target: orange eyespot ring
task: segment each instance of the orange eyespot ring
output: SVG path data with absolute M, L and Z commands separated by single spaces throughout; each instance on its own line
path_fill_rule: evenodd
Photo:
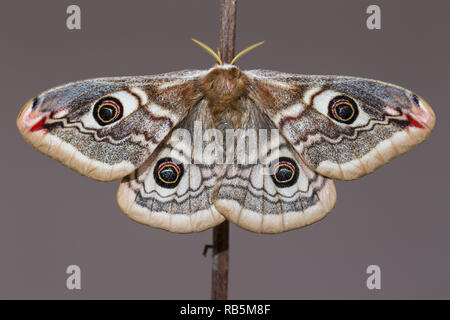
M 297 182 L 299 175 L 299 169 L 297 165 L 293 159 L 285 157 L 280 157 L 277 163 L 273 167 L 273 173 L 271 176 L 273 181 L 277 187 L 288 187 L 293 185 Z
M 286 162 L 281 162 L 279 163 L 278 163 L 275 170 L 274 171 L 274 179 L 279 183 L 286 183 L 290 182 L 293 178 L 294 176 L 295 168 L 290 164 Z
M 154 173 L 154 178 L 157 184 L 165 188 L 175 188 L 179 183 L 184 171 L 183 164 L 174 162 L 171 158 L 164 158 L 159 160 L 155 166 Z
M 113 97 L 107 97 L 98 101 L 94 106 L 93 115 L 95 119 L 100 125 L 104 126 L 112 123 L 118 120 L 122 117 L 123 113 L 123 109 L 122 105 L 119 100 Z
M 328 115 L 335 120 L 342 123 L 349 124 L 353 123 L 356 119 L 359 113 L 357 106 L 354 100 L 348 97 L 344 96 L 339 96 L 334 98 L 330 101 L 328 111 Z

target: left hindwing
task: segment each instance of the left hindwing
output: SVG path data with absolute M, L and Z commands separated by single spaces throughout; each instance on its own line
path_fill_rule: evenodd
M 264 111 L 310 167 L 319 173 L 328 177 L 346 180 L 358 178 L 369 173 L 423 141 L 430 133 L 435 121 L 434 113 L 428 104 L 420 97 L 408 90 L 390 84 L 372 80 L 350 77 L 328 76 L 305 76 L 258 70 L 245 72 L 251 82 L 249 95 Z
M 122 180 L 117 196 L 118 203 L 122 210 L 132 219 L 141 223 L 173 232 L 182 233 L 199 232 L 212 227 L 224 221 L 224 217 L 219 213 L 213 204 L 212 195 L 213 190 L 223 169 L 223 164 L 218 164 L 213 161 L 203 161 L 207 157 L 202 157 L 203 149 L 209 144 L 208 140 L 202 141 L 198 144 L 193 139 L 199 126 L 210 129 L 215 128 L 212 119 L 206 100 L 201 100 L 168 136 L 145 162 L 133 173 Z
M 198 93 L 194 84 L 204 71 L 182 71 L 173 73 L 144 77 L 105 78 L 81 81 L 69 84 L 46 91 L 31 100 L 24 106 L 17 119 L 17 125 L 21 133 L 27 141 L 42 152 L 84 175 L 98 180 L 109 181 L 123 177 L 132 172 L 143 163 L 164 138 L 198 100 Z

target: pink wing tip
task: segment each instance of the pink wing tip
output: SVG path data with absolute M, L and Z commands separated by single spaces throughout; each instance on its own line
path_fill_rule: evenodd
M 48 119 L 49 113 L 47 112 L 42 112 L 38 110 L 38 106 L 42 100 L 37 98 L 33 98 L 26 103 L 21 110 L 18 116 L 17 121 L 17 126 L 22 133 L 28 132 L 26 131 L 33 132 L 43 130 L 47 131 L 43 126 Z
M 423 99 L 419 97 L 414 96 L 411 109 L 412 114 L 407 116 L 410 123 L 409 127 L 416 127 L 422 129 L 426 129 L 430 130 L 434 127 L 435 121 L 435 116 L 434 112 L 429 104 Z

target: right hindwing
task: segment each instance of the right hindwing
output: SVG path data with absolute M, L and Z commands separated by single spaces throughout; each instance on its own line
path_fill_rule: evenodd
M 235 157 L 232 163 L 226 164 L 226 169 L 213 193 L 214 205 L 227 219 L 241 227 L 250 231 L 262 233 L 279 233 L 302 227 L 313 223 L 325 217 L 333 208 L 336 200 L 336 193 L 333 181 L 324 177 L 310 169 L 279 132 L 268 118 L 251 100 L 247 100 L 249 118 L 245 128 L 237 136 L 237 145 L 241 142 L 247 141 L 244 148 L 240 150 L 236 147 Z

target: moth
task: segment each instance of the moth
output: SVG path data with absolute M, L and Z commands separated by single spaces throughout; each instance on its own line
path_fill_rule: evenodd
M 370 173 L 428 138 L 435 122 L 433 110 L 422 98 L 410 91 L 389 83 L 355 77 L 299 75 L 263 70 L 243 71 L 233 64 L 236 58 L 259 44 L 242 51 L 230 64 L 223 64 L 219 55 L 205 45 L 196 41 L 217 58 L 218 63 L 208 70 L 188 70 L 151 76 L 103 78 L 74 82 L 45 91 L 27 102 L 17 118 L 17 125 L 25 140 L 44 153 L 81 174 L 102 181 L 122 179 L 117 195 L 118 205 L 131 219 L 150 226 L 180 233 L 198 232 L 216 226 L 226 219 L 249 231 L 264 233 L 278 233 L 309 225 L 324 218 L 332 209 L 337 198 L 333 179 L 352 180 Z M 252 130 L 265 130 L 278 136 L 267 134 L 265 147 L 252 149 L 225 148 L 232 162 L 205 161 L 199 156 L 212 142 L 220 151 L 227 133 L 234 132 L 252 147 L 264 139 L 251 142 L 248 132 Z M 195 136 L 199 125 L 203 131 L 201 143 L 187 143 L 177 132 Z M 242 158 L 253 158 L 254 162 L 241 162 Z M 204 139 L 208 132 L 211 139 Z

